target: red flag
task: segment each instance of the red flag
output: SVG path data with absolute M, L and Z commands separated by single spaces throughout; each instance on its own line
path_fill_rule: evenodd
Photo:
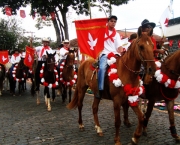
M 0 64 L 3 64 L 4 65 L 9 62 L 8 51 L 0 51 Z
M 169 45 L 171 48 L 173 44 L 173 40 L 169 40 Z
M 51 12 L 51 19 L 54 20 L 55 18 L 55 13 L 53 12 Z
M 178 40 L 178 48 L 180 48 L 180 40 Z
M 23 19 L 24 17 L 25 19 L 26 15 L 24 10 L 20 10 L 20 15 Z
M 42 17 L 43 20 L 46 20 L 46 16 L 44 14 Z
M 32 68 L 32 67 L 34 60 L 34 56 L 35 52 L 34 48 L 33 48 L 26 46 L 26 55 L 24 60 L 24 64 L 30 68 Z
M 104 39 L 106 28 L 107 18 L 97 18 L 95 19 L 81 20 L 75 21 L 76 30 L 77 36 L 78 44 L 80 48 L 80 52 L 83 54 L 89 55 L 91 57 L 95 59 L 98 57 L 99 53 L 103 50 L 104 46 Z
M 12 14 L 12 9 L 10 7 L 6 7 L 5 9 L 6 15 L 11 16 Z

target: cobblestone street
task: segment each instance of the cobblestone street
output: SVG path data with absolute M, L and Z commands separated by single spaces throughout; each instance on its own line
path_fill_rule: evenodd
M 94 126 L 92 111 L 91 107 L 93 99 L 93 97 L 87 94 L 84 100 L 83 113 L 83 120 L 85 127 L 85 131 L 80 131 L 78 127 L 78 110 L 69 110 L 66 108 L 67 102 L 63 104 L 61 99 L 58 95 L 56 98 L 56 102 L 51 102 L 52 110 L 51 112 L 48 112 L 45 105 L 42 88 L 41 90 L 41 101 L 40 105 L 36 105 L 36 98 L 30 95 L 30 91 L 29 85 L 27 89 L 21 96 L 15 95 L 17 96 L 12 97 L 8 91 L 3 91 L 3 96 L 0 97 L 0 138 L 0 145 L 66 145 L 114 145 L 114 136 L 115 132 L 114 123 L 114 117 L 113 106 L 112 101 L 102 100 L 99 107 L 99 117 L 104 136 L 102 137 L 97 136 Z M 180 145 L 180 143 L 176 143 L 174 139 L 171 136 L 169 129 L 169 123 L 167 111 L 163 111 L 155 108 L 150 119 L 148 129 L 148 137 L 141 136 L 140 140 L 139 145 Z M 133 127 L 128 128 L 122 124 L 120 129 L 121 141 L 123 145 L 127 145 L 130 141 L 133 133 L 137 124 L 137 120 L 135 115 L 130 108 L 129 111 L 129 117 Z M 176 111 L 175 115 L 177 132 L 180 134 L 180 112 Z M 175 101 L 180 103 L 179 98 Z M 123 120 L 122 114 L 121 119 Z

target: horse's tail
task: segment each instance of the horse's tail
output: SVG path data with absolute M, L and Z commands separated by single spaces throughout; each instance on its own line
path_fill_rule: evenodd
M 72 99 L 72 100 L 67 106 L 68 109 L 75 109 L 77 107 L 78 101 L 78 86 L 76 86 L 73 98 Z

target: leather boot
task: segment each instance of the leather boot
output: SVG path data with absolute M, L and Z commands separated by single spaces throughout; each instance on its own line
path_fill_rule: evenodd
M 102 98 L 103 90 L 98 90 L 100 91 L 96 94 L 95 98 L 96 96 L 96 98 L 101 100 Z

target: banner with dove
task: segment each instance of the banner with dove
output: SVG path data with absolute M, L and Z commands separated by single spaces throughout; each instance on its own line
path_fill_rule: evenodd
M 0 51 L 0 64 L 3 64 L 4 65 L 9 62 L 8 51 Z
M 34 60 L 34 56 L 35 52 L 34 48 L 33 48 L 26 46 L 26 57 L 25 55 L 24 63 L 27 67 L 32 68 L 32 67 Z
M 78 45 L 81 53 L 89 56 L 95 59 L 99 56 L 100 52 L 103 50 L 104 46 L 104 42 L 105 32 L 106 30 L 107 18 L 94 18 L 96 19 L 80 20 L 75 21 L 75 24 L 77 36 Z

